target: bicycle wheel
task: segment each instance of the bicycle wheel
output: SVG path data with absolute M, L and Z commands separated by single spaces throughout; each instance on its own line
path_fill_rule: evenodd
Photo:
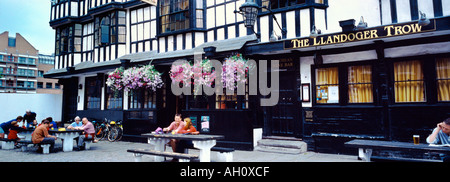
M 110 131 L 108 136 L 108 140 L 111 142 L 113 142 L 117 139 L 119 131 L 118 131 L 117 127 L 112 127 Z
M 123 135 L 123 128 L 122 127 L 118 127 L 118 136 L 116 140 L 116 141 L 121 140 L 121 139 Z
M 103 125 L 99 126 L 96 130 L 96 134 L 95 137 L 97 140 L 101 140 L 105 137 L 107 132 L 107 128 L 106 126 L 102 124 Z

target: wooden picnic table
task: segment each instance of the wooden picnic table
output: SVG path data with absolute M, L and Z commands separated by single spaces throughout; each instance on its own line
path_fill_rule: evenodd
M 368 140 L 357 139 L 344 143 L 348 147 L 358 148 L 359 152 L 359 156 L 364 160 L 369 162 L 372 154 L 372 149 L 391 150 L 397 150 L 411 152 L 411 151 L 424 152 L 432 152 L 441 153 L 445 154 L 450 155 L 450 147 L 436 146 L 431 145 L 427 144 L 415 144 L 412 142 L 385 141 L 375 140 Z
M 216 145 L 216 140 L 222 139 L 225 137 L 222 135 L 210 135 L 200 134 L 196 135 L 188 134 L 170 134 L 172 133 L 165 134 L 147 133 L 140 135 L 148 138 L 148 143 L 155 146 L 155 150 L 160 151 L 164 151 L 165 145 L 167 143 L 172 139 L 185 140 L 189 140 L 193 142 L 194 147 L 200 150 L 200 154 L 199 156 L 200 162 L 211 162 L 210 156 L 211 148 Z M 165 159 L 160 156 L 155 156 L 155 161 L 162 161 Z

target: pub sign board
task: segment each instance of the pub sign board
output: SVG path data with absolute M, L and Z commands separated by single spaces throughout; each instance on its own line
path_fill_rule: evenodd
M 327 45 L 332 44 L 344 43 L 365 40 L 376 39 L 386 37 L 406 35 L 425 32 L 432 31 L 436 31 L 436 22 L 433 18 L 428 25 L 424 26 L 419 25 L 418 22 L 410 22 L 399 24 L 394 24 L 376 27 L 366 29 L 362 30 L 343 33 L 330 34 L 316 37 L 314 38 L 306 37 L 308 38 L 293 39 L 284 41 L 284 49 L 292 49 L 310 47 Z

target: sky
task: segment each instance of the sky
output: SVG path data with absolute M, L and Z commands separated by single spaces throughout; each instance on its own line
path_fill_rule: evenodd
M 54 54 L 55 31 L 49 26 L 50 16 L 51 0 L 0 0 L 0 33 L 8 31 L 10 37 L 14 37 L 16 33 L 19 33 L 37 49 L 38 49 L 40 54 Z

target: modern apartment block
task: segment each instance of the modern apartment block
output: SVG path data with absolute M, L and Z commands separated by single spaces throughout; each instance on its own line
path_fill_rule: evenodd
M 39 54 L 39 51 L 24 38 L 21 34 L 17 33 L 13 36 L 7 31 L 0 34 L 0 93 L 46 93 L 61 94 L 62 92 L 57 80 L 53 79 L 44 79 L 43 74 L 53 68 L 54 60 L 54 56 L 47 56 Z

